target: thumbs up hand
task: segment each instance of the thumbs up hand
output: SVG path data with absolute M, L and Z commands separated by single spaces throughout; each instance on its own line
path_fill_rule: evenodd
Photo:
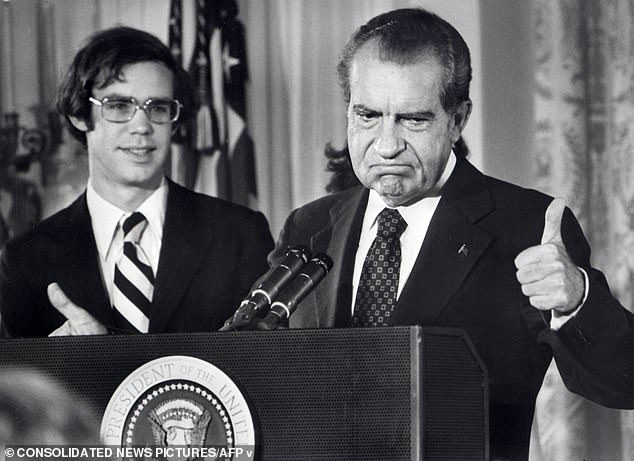
M 522 287 L 522 291 L 529 299 L 532 306 L 541 310 L 553 310 L 560 314 L 570 313 L 579 305 L 584 293 L 584 277 L 579 269 L 573 264 L 568 255 L 561 236 L 561 224 L 566 202 L 561 197 L 552 201 L 545 212 L 545 224 L 540 245 L 528 248 L 520 253 L 515 260 L 517 271 L 516 276 Z
M 104 325 L 82 308 L 74 304 L 64 293 L 57 283 L 53 283 L 48 286 L 47 291 L 48 296 L 51 303 L 67 320 L 64 324 L 48 335 L 51 336 L 65 336 L 78 335 L 107 334 L 108 332 Z
M 548 207 L 545 214 L 545 223 L 541 243 L 544 244 L 551 243 L 563 246 L 563 241 L 561 235 L 561 225 L 564 211 L 566 206 L 564 198 L 555 198 Z

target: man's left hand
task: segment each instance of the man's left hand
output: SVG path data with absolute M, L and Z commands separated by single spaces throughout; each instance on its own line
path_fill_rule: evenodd
M 553 310 L 560 314 L 566 314 L 571 312 L 579 306 L 584 293 L 584 277 L 578 267 L 574 265 L 567 253 L 566 249 L 561 236 L 561 224 L 566 202 L 561 198 L 555 198 L 546 209 L 544 229 L 540 245 L 528 248 L 520 253 L 515 260 L 517 271 L 516 276 L 522 287 L 522 292 L 529 298 L 531 305 L 540 310 Z

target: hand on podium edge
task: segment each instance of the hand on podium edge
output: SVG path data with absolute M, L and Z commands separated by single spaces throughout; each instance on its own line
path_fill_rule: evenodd
M 49 337 L 58 336 L 91 335 L 108 334 L 108 329 L 84 309 L 73 303 L 65 294 L 61 288 L 57 283 L 52 283 L 48 285 L 47 292 L 49 300 L 55 309 L 57 309 L 67 320 L 58 328 L 48 335 Z

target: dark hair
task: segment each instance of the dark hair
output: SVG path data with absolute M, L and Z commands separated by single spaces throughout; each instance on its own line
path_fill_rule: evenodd
M 72 116 L 85 121 L 90 129 L 92 126 L 89 98 L 94 87 L 102 88 L 121 78 L 121 70 L 126 65 L 149 61 L 162 63 L 173 73 L 174 89 L 174 97 L 183 105 L 179 124 L 192 116 L 194 109 L 194 95 L 193 86 L 190 76 L 175 59 L 167 46 L 152 34 L 129 27 L 119 26 L 98 32 L 89 38 L 86 44 L 76 55 L 59 88 L 57 104 L 58 111 L 68 119 Z M 86 134 L 69 123 L 70 133 L 85 145 Z
M 444 110 L 451 114 L 463 101 L 469 100 L 469 87 L 471 79 L 471 66 L 469 49 L 458 31 L 446 21 L 431 12 L 418 8 L 407 8 L 390 11 L 375 17 L 356 30 L 344 48 L 337 69 L 340 83 L 346 103 L 350 100 L 350 68 L 357 51 L 366 43 L 374 39 L 379 49 L 379 56 L 381 60 L 397 63 L 403 65 L 417 62 L 426 54 L 431 53 L 438 58 L 444 70 L 440 99 Z
M 337 149 L 329 142 L 325 148 L 325 154 L 328 159 L 326 169 L 331 175 L 325 191 L 332 193 L 342 191 L 355 186 L 361 184 L 354 172 L 348 147 L 346 144 L 342 149 Z

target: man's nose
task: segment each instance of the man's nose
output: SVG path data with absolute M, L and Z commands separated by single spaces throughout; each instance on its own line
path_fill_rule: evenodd
M 398 133 L 396 123 L 390 119 L 384 122 L 379 135 L 374 142 L 374 148 L 379 155 L 386 158 L 390 158 L 395 156 L 405 148 L 405 143 L 401 136 Z
M 153 132 L 153 125 L 144 109 L 138 108 L 132 118 L 128 123 L 130 123 L 134 133 L 148 134 Z

